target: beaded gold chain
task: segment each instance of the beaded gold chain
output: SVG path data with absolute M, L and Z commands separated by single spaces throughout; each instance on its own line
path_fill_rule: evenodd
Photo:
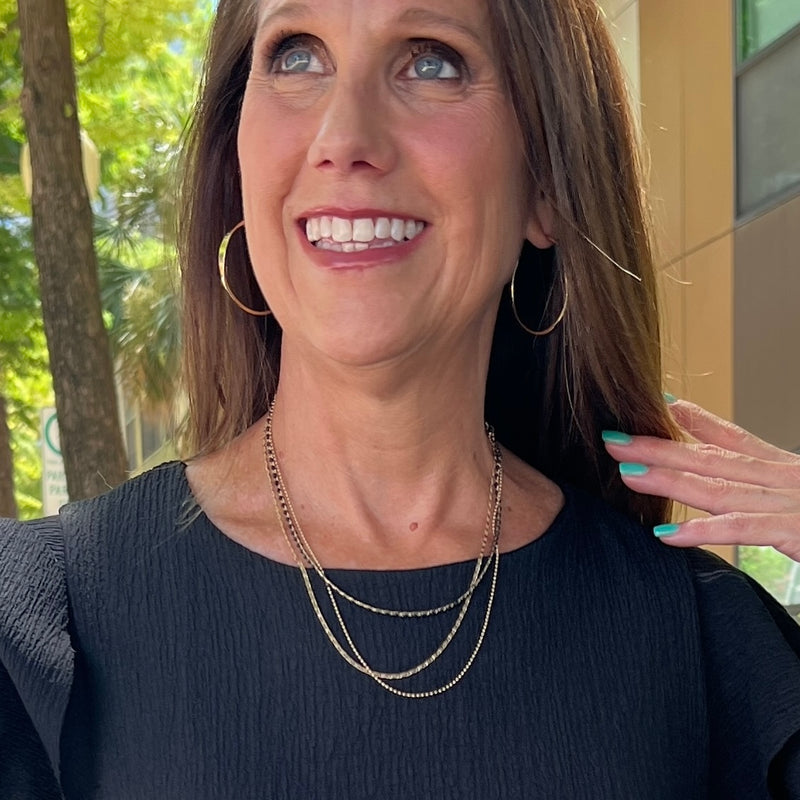
M 487 437 L 493 452 L 494 466 L 491 480 L 486 524 L 480 551 L 468 589 L 456 600 L 431 609 L 415 610 L 401 610 L 381 608 L 352 597 L 329 579 L 303 534 L 292 505 L 280 470 L 272 436 L 273 401 L 269 407 L 264 430 L 264 445 L 265 463 L 276 513 L 282 532 L 300 570 L 306 591 L 315 614 L 327 637 L 339 655 L 353 668 L 367 675 L 387 691 L 406 698 L 422 698 L 435 696 L 448 690 L 461 680 L 471 666 L 484 640 L 494 600 L 499 563 L 499 536 L 501 528 L 502 488 L 503 477 L 502 455 L 491 428 L 487 425 Z M 340 611 L 335 595 L 373 613 L 404 618 L 432 616 L 462 605 L 454 625 L 434 652 L 416 666 L 400 672 L 381 672 L 370 667 L 354 643 Z M 454 678 L 436 689 L 425 691 L 405 691 L 387 683 L 416 675 L 433 664 L 451 643 L 465 617 L 475 590 L 489 570 L 493 566 L 489 594 L 483 622 L 475 645 L 468 659 Z M 340 628 L 352 654 L 347 652 L 331 629 L 320 607 L 306 567 L 303 561 L 307 562 L 323 582 Z M 485 551 L 490 529 L 493 535 L 490 555 L 486 558 Z

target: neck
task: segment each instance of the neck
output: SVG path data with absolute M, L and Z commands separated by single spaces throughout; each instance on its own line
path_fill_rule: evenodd
M 317 543 L 331 531 L 338 544 L 351 537 L 353 547 L 409 554 L 431 547 L 432 539 L 442 536 L 434 551 L 459 536 L 463 541 L 465 557 L 475 556 L 482 535 L 493 461 L 483 422 L 484 387 L 489 351 L 481 362 L 465 352 L 462 357 L 433 358 L 429 368 L 420 368 L 419 362 L 366 369 L 347 369 L 314 363 L 285 346 L 273 421 L 274 442 L 289 492 L 302 525 Z

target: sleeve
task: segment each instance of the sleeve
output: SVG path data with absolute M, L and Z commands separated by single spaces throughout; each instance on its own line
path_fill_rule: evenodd
M 60 734 L 71 690 L 74 659 L 68 629 L 68 611 L 61 528 L 58 518 L 48 518 L 30 523 L 0 520 L 0 797 L 49 800 L 62 797 L 58 782 Z
M 722 800 L 769 798 L 784 800 L 800 800 L 800 628 L 776 600 L 751 578 L 710 553 L 699 550 L 687 552 L 693 571 L 704 654 L 708 703 L 710 746 L 710 797 Z

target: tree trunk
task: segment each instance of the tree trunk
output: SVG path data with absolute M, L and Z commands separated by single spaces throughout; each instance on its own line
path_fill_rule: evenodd
M 13 456 L 11 448 L 10 435 L 7 420 L 7 408 L 5 398 L 0 394 L 0 517 L 7 517 L 16 518 L 18 513 L 14 491 Z
M 126 462 L 118 415 L 112 362 L 107 334 L 103 325 L 92 226 L 92 213 L 82 173 L 74 73 L 65 0 L 18 0 L 23 73 L 22 109 L 29 141 L 33 180 L 32 195 L 34 252 L 39 271 L 42 311 L 49 353 L 69 497 L 75 499 L 93 496 L 125 480 Z

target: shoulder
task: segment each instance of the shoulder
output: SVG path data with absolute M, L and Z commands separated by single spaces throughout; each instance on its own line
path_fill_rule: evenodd
M 72 682 L 74 657 L 68 627 L 68 606 L 63 555 L 63 538 L 59 519 L 55 517 L 29 522 L 0 520 L 0 729 L 12 735 L 0 741 L 0 762 L 7 758 L 16 765 L 11 774 L 0 770 L 0 789 L 5 790 L 7 780 L 49 781 L 48 770 L 40 760 L 45 751 L 53 766 L 57 768 L 60 731 Z
M 149 519 L 175 519 L 181 511 L 191 504 L 191 494 L 185 479 L 185 468 L 181 462 L 170 462 L 156 467 L 95 498 L 69 503 L 60 509 L 60 517 L 67 536 L 77 528 L 95 527 L 109 525 L 116 529 L 141 523 Z
M 687 670 L 677 677 L 687 686 L 701 682 L 709 729 L 710 797 L 766 798 L 770 796 L 800 797 L 800 627 L 765 589 L 744 573 L 708 551 L 670 547 L 655 539 L 649 530 L 595 499 L 574 490 L 568 490 L 567 516 L 576 567 L 596 590 L 617 594 L 626 610 L 617 617 L 636 627 L 653 618 L 658 621 L 660 637 L 670 637 L 673 646 L 672 669 Z M 697 674 L 681 664 L 680 651 L 688 647 L 697 650 Z
M 65 628 L 67 620 L 62 531 L 59 517 L 51 517 L 30 522 L 19 522 L 15 520 L 0 520 L 0 649 L 0 656 L 11 657 L 13 650 L 23 654 L 49 638 L 54 630 Z
M 694 582 L 704 655 L 711 736 L 712 767 L 731 792 L 743 786 L 752 787 L 746 796 L 761 797 L 768 785 L 778 796 L 800 797 L 800 627 L 774 598 L 754 580 L 709 552 L 689 549 L 685 554 Z M 752 783 L 754 774 L 760 777 L 760 786 Z

